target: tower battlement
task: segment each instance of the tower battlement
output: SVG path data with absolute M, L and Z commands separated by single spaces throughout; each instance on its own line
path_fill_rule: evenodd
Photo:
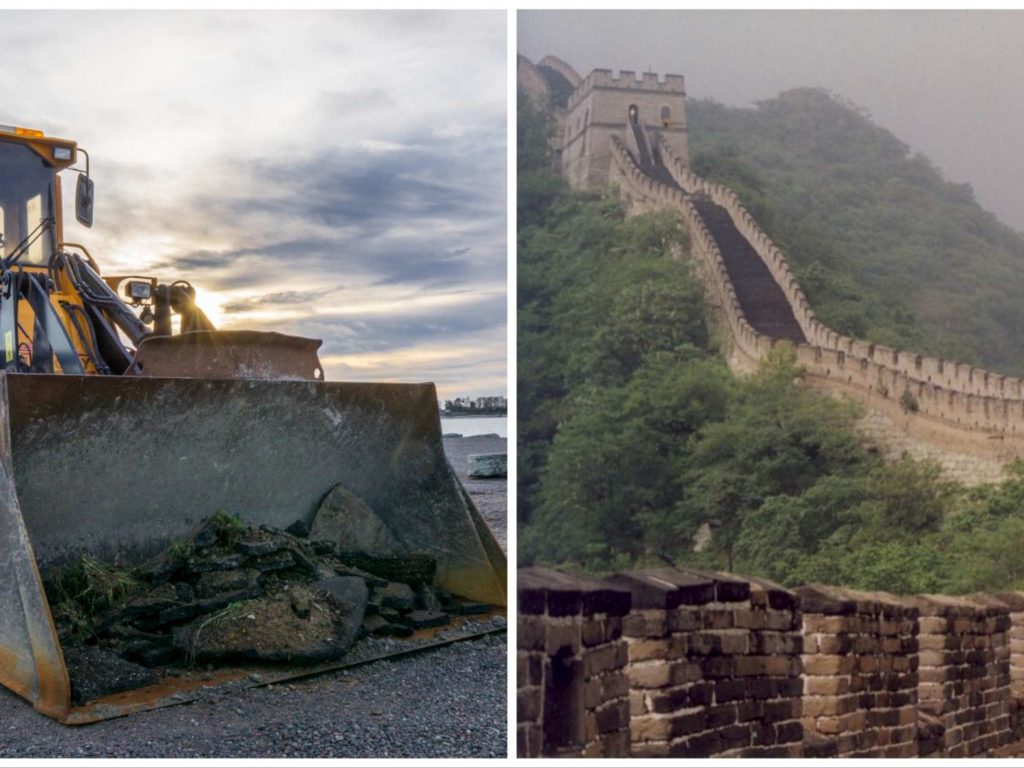
M 617 73 L 609 69 L 595 69 L 581 82 L 569 100 L 568 109 L 570 110 L 589 95 L 594 89 L 613 89 L 681 96 L 685 96 L 685 77 L 677 74 L 666 74 L 662 76 L 652 72 L 644 72 L 638 77 L 636 72 L 629 70 L 621 70 Z

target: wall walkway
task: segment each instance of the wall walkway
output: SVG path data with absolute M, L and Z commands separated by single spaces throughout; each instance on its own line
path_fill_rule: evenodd
M 691 232 L 692 246 L 716 313 L 732 340 L 728 360 L 735 371 L 752 371 L 772 346 L 782 340 L 794 342 L 807 384 L 830 393 L 850 397 L 865 406 L 861 429 L 891 454 L 938 461 L 947 477 L 971 484 L 1001 480 L 1007 463 L 1024 455 L 1024 380 L 949 361 L 845 337 L 819 322 L 783 256 L 730 189 L 697 176 L 676 157 L 670 147 L 655 134 L 652 144 L 655 163 L 640 164 L 623 141 L 613 139 L 611 180 L 625 192 L 636 211 L 671 209 L 679 214 Z

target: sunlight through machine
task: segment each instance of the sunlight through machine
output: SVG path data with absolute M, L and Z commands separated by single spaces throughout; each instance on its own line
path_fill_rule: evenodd
M 505 555 L 444 457 L 435 385 L 326 382 L 317 352 L 322 341 L 269 332 L 216 330 L 197 305 L 191 284 L 139 276 L 104 276 L 86 247 L 63 240 L 61 172 L 77 172 L 74 215 L 83 226 L 92 226 L 95 195 L 87 154 L 71 141 L 46 137 L 41 131 L 0 125 L 0 682 L 32 702 L 38 710 L 67 723 L 109 716 L 111 704 L 72 706 L 68 673 L 40 577 L 86 555 L 127 564 L 138 563 L 187 533 L 196 522 L 223 510 L 251 525 L 285 526 L 311 518 L 327 492 L 341 483 L 378 512 L 402 543 L 437 558 L 437 585 L 451 593 L 501 606 L 505 603 Z

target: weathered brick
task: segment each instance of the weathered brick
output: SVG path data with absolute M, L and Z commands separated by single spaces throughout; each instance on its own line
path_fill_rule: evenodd
M 586 678 L 625 666 L 620 647 L 624 644 L 616 643 L 584 650 L 582 655 L 583 673 Z
M 605 634 L 604 620 L 600 618 L 590 617 L 582 619 L 581 628 L 581 634 L 582 644 L 586 647 L 590 647 L 606 643 Z
M 648 610 L 634 610 L 623 619 L 623 634 L 628 637 L 662 637 L 668 634 L 668 621 L 664 611 Z
M 541 699 L 541 693 L 539 689 L 520 689 L 517 693 L 517 718 L 518 722 L 534 722 L 538 720 L 540 715 Z
M 564 620 L 550 621 L 547 625 L 547 633 L 545 651 L 549 656 L 553 656 L 567 647 L 573 656 L 579 652 L 581 646 L 580 627 L 580 621 Z
M 598 733 L 606 733 L 628 727 L 630 722 L 629 706 L 628 702 L 620 701 L 612 701 L 604 704 L 596 710 L 596 720 Z
M 804 678 L 804 690 L 807 695 L 812 696 L 831 696 L 842 695 L 850 692 L 850 678 L 848 675 L 822 676 L 813 676 L 809 675 Z
M 804 656 L 803 668 L 806 675 L 843 675 L 851 673 L 855 666 L 855 658 L 851 656 L 835 655 Z
M 629 658 L 631 662 L 655 659 L 667 660 L 676 658 L 685 652 L 685 638 L 680 636 L 669 638 L 632 640 L 628 645 Z
M 517 620 L 517 645 L 519 650 L 544 652 L 546 645 L 546 621 L 544 616 L 528 616 L 520 615 Z
M 632 664 L 627 668 L 632 688 L 653 689 L 668 687 L 672 678 L 672 669 L 668 663 L 654 661 L 641 664 Z

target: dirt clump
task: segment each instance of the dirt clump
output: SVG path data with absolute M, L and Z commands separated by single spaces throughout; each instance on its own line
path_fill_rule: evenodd
M 342 550 L 335 542 L 303 538 L 310 526 L 291 526 L 288 531 L 266 526 L 252 527 L 231 516 L 219 513 L 197 525 L 187 536 L 137 568 L 116 568 L 85 557 L 79 566 L 57 574 L 45 583 L 54 618 L 67 655 L 73 682 L 87 677 L 72 667 L 82 658 L 84 666 L 110 653 L 142 668 L 230 662 L 315 663 L 340 659 L 361 636 L 408 637 L 414 630 L 448 624 L 451 616 L 488 611 L 490 606 L 458 600 L 433 585 L 437 562 L 429 555 L 418 553 L 380 555 Z M 128 667 L 120 667 L 119 679 L 147 679 L 141 672 L 133 678 Z M 87 683 L 78 693 L 92 697 L 99 688 Z

